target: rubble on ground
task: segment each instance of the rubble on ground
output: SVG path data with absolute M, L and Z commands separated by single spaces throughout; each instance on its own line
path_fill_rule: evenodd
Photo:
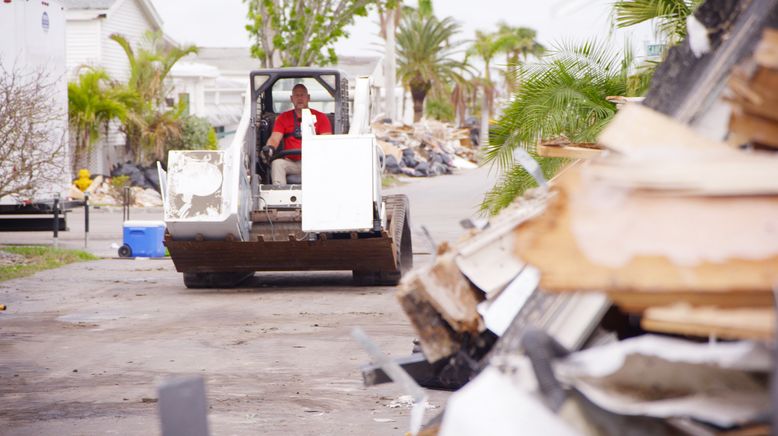
M 374 123 L 371 128 L 386 157 L 385 164 L 385 171 L 390 174 L 403 175 L 414 177 L 426 177 L 449 174 L 456 168 L 475 168 L 477 160 L 475 147 L 470 136 L 470 130 L 457 128 L 449 124 L 431 120 L 423 120 L 411 126 L 404 125 L 400 126 L 382 123 Z
M 72 200 L 83 201 L 87 192 L 90 196 L 90 203 L 94 205 L 113 206 L 121 206 L 123 202 L 123 187 L 116 184 L 115 177 L 127 176 L 126 184 L 130 187 L 130 207 L 159 207 L 163 206 L 159 188 L 159 180 L 156 167 L 145 168 L 128 162 L 117 166 L 111 173 L 111 177 L 96 176 L 88 188 L 83 193 L 72 184 L 68 195 Z

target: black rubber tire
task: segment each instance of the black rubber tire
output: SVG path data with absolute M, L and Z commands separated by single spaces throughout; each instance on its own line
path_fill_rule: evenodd
M 413 262 L 412 241 L 409 215 L 409 202 L 404 194 L 384 196 L 387 210 L 387 228 L 391 229 L 394 222 L 401 223 L 394 227 L 392 237 L 396 242 L 395 247 L 398 260 L 398 269 L 391 271 L 375 271 L 353 270 L 352 274 L 355 282 L 361 285 L 370 286 L 396 286 L 400 281 L 403 274 L 413 268 Z
M 125 244 L 118 248 L 118 255 L 121 257 L 127 258 L 132 257 L 132 252 L 131 247 L 126 244 Z
M 202 273 L 185 273 L 183 275 L 183 280 L 186 287 L 192 289 L 217 288 L 233 288 L 253 276 L 255 272 L 224 272 Z

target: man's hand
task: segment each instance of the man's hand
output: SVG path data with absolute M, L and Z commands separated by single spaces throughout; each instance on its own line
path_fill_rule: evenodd
M 269 145 L 265 145 L 262 149 L 262 153 L 266 156 L 268 160 L 272 157 L 275 152 L 275 148 Z

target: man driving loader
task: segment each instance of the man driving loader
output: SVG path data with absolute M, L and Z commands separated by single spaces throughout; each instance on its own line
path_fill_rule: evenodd
M 290 99 L 293 105 L 293 109 L 282 113 L 276 118 L 272 133 L 265 146 L 262 150 L 269 160 L 276 151 L 282 139 L 284 140 L 283 151 L 301 150 L 302 144 L 301 124 L 302 120 L 302 110 L 307 108 L 310 101 L 310 96 L 306 87 L 299 82 L 293 87 Z M 282 185 L 287 183 L 286 179 L 287 175 L 301 174 L 301 154 L 293 154 L 272 160 L 271 169 L 271 177 L 273 185 Z M 332 129 L 329 119 L 325 114 L 310 108 L 312 114 L 316 117 L 315 131 L 319 135 L 332 134 Z

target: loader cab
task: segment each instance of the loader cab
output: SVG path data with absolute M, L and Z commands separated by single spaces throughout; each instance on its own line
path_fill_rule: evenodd
M 271 135 L 275 121 L 278 115 L 293 108 L 290 98 L 294 86 L 299 83 L 305 84 L 311 97 L 309 107 L 324 113 L 328 116 L 334 134 L 346 134 L 349 129 L 349 113 L 348 82 L 344 73 L 335 69 L 296 68 L 292 69 L 273 69 L 253 71 L 250 75 L 251 87 L 252 133 L 249 153 L 254 174 L 251 175 L 253 192 L 257 193 L 261 190 L 269 191 L 275 189 L 271 186 L 269 162 L 264 162 L 261 158 L 261 150 Z M 301 183 L 300 176 L 292 176 L 287 179 L 288 186 L 282 188 L 287 190 Z M 280 157 L 285 156 L 283 140 L 275 156 Z

